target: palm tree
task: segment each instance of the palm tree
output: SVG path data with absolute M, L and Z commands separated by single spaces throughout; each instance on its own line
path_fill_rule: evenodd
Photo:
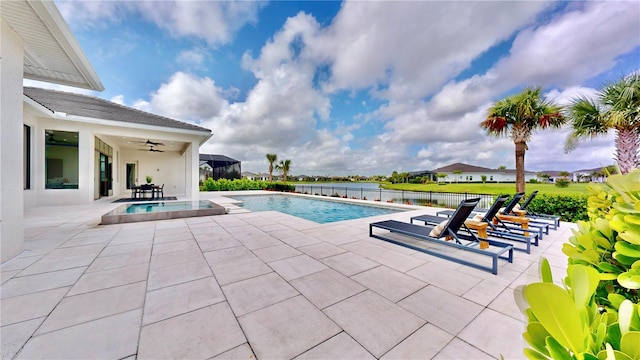
M 283 181 L 286 182 L 287 180 L 287 175 L 290 169 L 291 161 L 290 159 L 285 159 L 287 160 L 282 160 L 274 167 L 278 170 L 282 172 L 283 176 Z
M 489 109 L 487 117 L 480 125 L 485 129 L 489 135 L 502 136 L 510 136 L 515 145 L 516 181 L 516 192 L 525 192 L 524 165 L 525 152 L 528 148 L 527 143 L 530 139 L 533 131 L 539 128 L 560 128 L 566 121 L 560 111 L 561 107 L 551 101 L 546 100 L 541 97 L 541 87 L 525 88 L 522 92 L 498 101 Z
M 608 133 L 612 128 L 616 133 L 615 144 L 616 150 L 615 157 L 622 174 L 626 173 L 639 166 L 640 132 L 640 72 L 636 72 L 607 85 L 598 93 L 596 100 L 583 96 L 575 98 L 566 116 L 570 119 L 573 130 L 568 138 L 565 148 L 567 152 L 574 150 L 580 140 L 586 138 L 593 138 Z
M 277 154 L 266 154 L 266 157 L 269 163 L 269 181 L 271 182 L 273 181 L 272 172 L 273 174 L 274 164 L 277 160 Z

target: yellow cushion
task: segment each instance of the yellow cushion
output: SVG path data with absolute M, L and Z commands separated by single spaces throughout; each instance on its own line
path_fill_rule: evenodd
M 449 220 L 444 220 L 432 229 L 432 230 L 429 234 L 429 236 L 434 237 L 439 237 L 442 231 Z

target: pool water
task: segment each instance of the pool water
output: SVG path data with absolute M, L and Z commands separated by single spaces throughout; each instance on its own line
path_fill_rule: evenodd
M 139 213 L 162 212 L 188 210 L 207 209 L 212 207 L 211 202 L 207 201 L 182 201 L 178 202 L 158 202 L 154 203 L 132 204 L 126 207 L 124 213 L 131 214 Z
M 395 209 L 374 206 L 370 206 L 326 200 L 322 200 L 299 196 L 277 195 L 255 195 L 253 196 L 234 196 L 232 198 L 243 202 L 242 206 L 247 209 L 253 211 L 268 211 L 273 210 L 288 214 L 319 223 L 326 223 L 395 213 L 403 211 Z
M 149 221 L 173 219 L 190 217 L 220 215 L 226 214 L 225 208 L 217 204 L 210 201 L 205 200 L 203 201 L 194 201 L 160 202 L 132 204 L 124 204 L 107 213 L 102 216 L 101 224 L 105 225 L 145 221 Z

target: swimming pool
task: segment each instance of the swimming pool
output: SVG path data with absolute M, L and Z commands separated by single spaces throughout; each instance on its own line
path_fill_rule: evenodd
M 391 214 L 403 211 L 401 210 L 375 206 L 370 206 L 334 201 L 316 199 L 300 196 L 278 195 L 255 195 L 253 196 L 232 196 L 232 198 L 243 202 L 242 206 L 247 209 L 253 211 L 266 211 L 273 210 L 292 215 L 319 223 L 325 223 L 355 219 L 373 216 Z
M 145 221 L 160 220 L 202 216 L 220 215 L 225 213 L 225 208 L 217 204 L 207 200 L 192 201 L 160 202 L 125 204 L 103 215 L 101 221 L 102 225 Z

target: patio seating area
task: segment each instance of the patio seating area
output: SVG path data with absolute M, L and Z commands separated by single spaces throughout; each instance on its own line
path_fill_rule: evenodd
M 560 248 L 571 234 L 572 224 L 563 223 L 531 249 L 531 253 L 515 252 L 513 262 L 500 261 L 497 275 L 369 237 L 369 223 L 391 219 L 408 223 L 412 216 L 437 213 L 436 207 L 362 219 L 320 224 L 273 211 L 252 213 L 236 207 L 221 193 L 204 193 L 200 196 L 232 209 L 225 215 L 100 226 L 100 216 L 118 206 L 106 198 L 87 205 L 33 208 L 25 212 L 25 252 L 1 266 L 1 359 L 67 358 L 104 359 L 215 358 L 250 359 L 289 359 L 293 358 L 356 359 L 462 359 L 523 358 L 525 320 L 512 299 L 516 286 L 538 280 L 538 260 L 542 255 L 549 260 L 556 280 L 563 278 L 567 261 Z

